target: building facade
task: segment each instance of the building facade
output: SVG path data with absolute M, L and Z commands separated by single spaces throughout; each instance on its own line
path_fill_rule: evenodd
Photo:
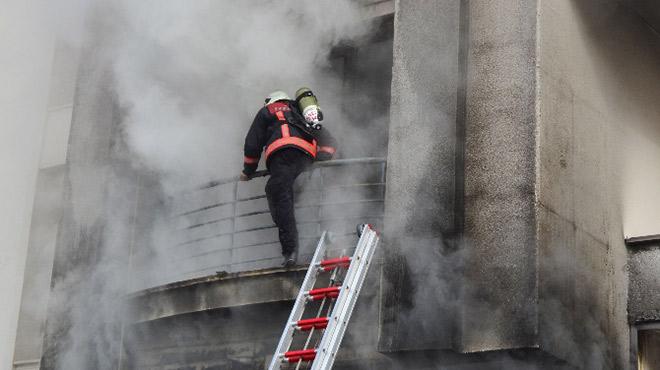
M 360 298 L 335 368 L 349 369 L 572 369 L 653 369 L 658 366 L 660 329 L 660 221 L 657 165 L 660 161 L 660 110 L 655 102 L 660 96 L 660 7 L 649 1 L 467 1 L 360 1 L 361 19 L 372 27 L 354 43 L 335 44 L 320 72 L 333 77 L 332 96 L 344 97 L 335 103 L 350 122 L 329 127 L 347 142 L 344 158 L 315 168 L 301 176 L 296 207 L 301 236 L 301 261 L 308 260 L 321 229 L 334 232 L 337 254 L 355 242 L 354 225 L 364 219 L 383 231 L 383 241 Z M 114 69 L 93 46 L 81 51 L 63 183 L 63 200 L 54 253 L 40 369 L 261 369 L 267 365 L 306 268 L 281 270 L 276 231 L 267 212 L 262 179 L 240 184 L 228 177 L 172 194 L 162 187 L 162 176 L 133 165 L 122 126 L 128 114 L 118 99 Z M 91 45 L 112 44 L 112 38 L 101 32 Z

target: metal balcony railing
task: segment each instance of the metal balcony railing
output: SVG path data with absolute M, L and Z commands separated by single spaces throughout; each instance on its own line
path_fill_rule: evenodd
M 248 182 L 240 182 L 235 178 L 212 182 L 194 191 L 189 192 L 174 200 L 176 230 L 169 253 L 172 271 L 170 281 L 181 280 L 214 274 L 219 271 L 238 272 L 279 266 L 282 260 L 277 230 L 271 219 L 264 190 L 267 177 L 254 179 Z M 300 240 L 299 263 L 308 263 L 322 229 L 334 232 L 336 248 L 349 248 L 354 242 L 355 226 L 359 223 L 368 222 L 378 226 L 382 224 L 386 163 L 385 158 L 358 158 L 318 162 L 299 177 L 296 183 L 296 214 Z

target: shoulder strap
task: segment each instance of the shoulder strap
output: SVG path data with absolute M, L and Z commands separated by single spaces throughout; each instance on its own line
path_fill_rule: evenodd
M 297 128 L 310 138 L 315 139 L 314 131 L 309 127 L 306 123 L 303 117 L 299 114 L 293 110 L 291 110 L 284 113 L 287 123 Z

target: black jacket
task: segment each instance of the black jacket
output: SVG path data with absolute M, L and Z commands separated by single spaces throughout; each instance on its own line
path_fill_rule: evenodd
M 291 147 L 298 149 L 317 160 L 330 160 L 336 151 L 336 142 L 325 128 L 318 130 L 306 127 L 304 119 L 298 109 L 295 101 L 285 100 L 270 104 L 260 109 L 253 121 L 245 139 L 244 152 L 244 174 L 249 175 L 255 172 L 263 150 L 266 156 L 266 166 L 271 155 L 281 149 Z

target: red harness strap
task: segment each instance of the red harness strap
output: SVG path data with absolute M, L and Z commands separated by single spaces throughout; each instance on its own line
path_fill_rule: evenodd
M 279 121 L 282 122 L 281 127 L 281 131 L 282 137 L 276 140 L 267 147 L 265 152 L 267 159 L 271 153 L 284 146 L 291 145 L 298 147 L 308 152 L 311 156 L 315 158 L 317 154 L 317 141 L 313 139 L 311 143 L 299 137 L 291 136 L 289 127 L 284 114 L 284 110 L 289 108 L 284 104 L 280 104 L 283 106 L 276 106 L 277 103 L 274 103 L 272 109 L 269 105 L 269 110 L 274 113 Z
M 316 157 L 317 152 L 316 143 L 316 139 L 311 143 L 301 138 L 291 136 L 287 137 L 284 137 L 276 140 L 270 145 L 266 148 L 266 157 L 268 157 L 271 153 L 280 148 L 287 145 L 293 145 L 298 147 L 304 150 L 314 157 Z
M 286 138 L 290 137 L 290 132 L 288 124 L 282 124 L 281 127 L 282 138 Z

